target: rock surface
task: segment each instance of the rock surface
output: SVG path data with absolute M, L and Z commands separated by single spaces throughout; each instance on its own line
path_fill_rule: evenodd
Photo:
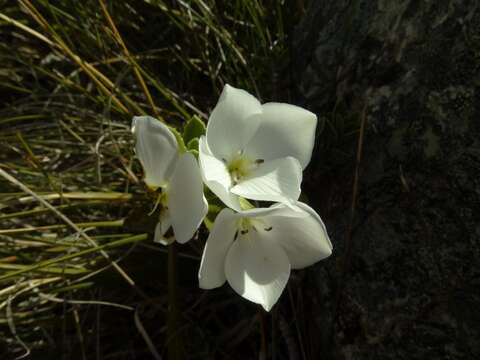
M 298 85 L 296 92 L 300 104 L 307 104 L 313 111 L 330 119 L 334 108 L 341 104 L 342 115 L 359 118 L 365 107 L 366 128 L 359 180 L 359 191 L 352 237 L 352 254 L 336 312 L 332 320 L 345 256 L 345 234 L 348 227 L 356 141 L 350 143 L 350 151 L 343 164 L 322 168 L 334 150 L 316 152 L 314 160 L 311 186 L 307 185 L 307 195 L 321 208 L 331 231 L 336 257 L 315 269 L 312 281 L 318 284 L 311 294 L 313 306 L 325 308 L 313 317 L 311 327 L 318 338 L 309 340 L 308 359 L 476 359 L 480 358 L 480 116 L 480 5 L 477 1 L 455 0 L 438 1 L 424 0 L 313 0 L 293 37 L 293 77 Z M 343 187 L 332 183 L 340 174 L 346 179 Z

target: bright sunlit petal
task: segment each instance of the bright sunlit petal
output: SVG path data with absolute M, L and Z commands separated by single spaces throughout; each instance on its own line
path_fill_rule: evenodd
M 317 121 L 317 116 L 309 111 L 297 106 L 283 103 L 267 103 L 262 105 L 263 113 L 254 116 L 260 119 L 260 124 L 255 134 L 245 148 L 245 154 L 253 159 L 261 158 L 267 161 L 290 156 L 296 158 L 300 163 L 303 169 L 307 166 L 310 161 L 314 144 Z
M 235 153 L 244 148 L 245 144 L 249 141 L 258 128 L 259 119 L 251 115 L 262 113 L 262 107 L 260 103 L 254 96 L 243 90 L 235 88 L 227 84 L 224 88 L 217 104 L 211 114 L 207 126 L 207 137 L 208 145 L 214 155 L 218 158 L 224 158 L 228 160 Z
M 290 265 L 289 260 L 282 247 L 269 241 L 265 241 L 261 238 L 260 233 L 252 230 L 242 238 L 237 239 L 231 246 L 228 252 L 225 263 L 225 271 L 227 280 L 234 290 L 243 297 L 251 301 L 259 304 L 268 312 L 277 301 L 286 286 L 290 273 Z
M 293 156 L 265 162 L 260 165 L 245 179 L 241 181 L 231 189 L 232 193 L 249 199 L 265 201 L 275 201 L 282 202 L 294 201 L 298 199 L 301 191 L 300 186 L 302 179 L 302 169 L 298 161 Z
M 317 213 L 309 206 L 300 202 L 296 202 L 295 206 L 289 207 L 282 204 L 277 211 L 269 213 L 265 217 L 265 226 L 269 226 L 269 231 L 265 234 L 271 241 L 282 246 L 286 253 L 293 269 L 300 269 L 311 265 L 331 255 L 333 248 L 328 235 L 324 224 Z

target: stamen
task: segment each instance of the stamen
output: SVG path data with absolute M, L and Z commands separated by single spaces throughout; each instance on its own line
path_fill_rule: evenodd
M 160 195 L 159 193 L 152 209 L 148 214 L 148 216 L 151 216 L 157 209 L 159 205 L 162 201 L 162 197 L 165 195 L 162 193 Z

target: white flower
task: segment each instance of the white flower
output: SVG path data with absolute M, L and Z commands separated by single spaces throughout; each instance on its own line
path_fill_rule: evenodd
M 203 193 L 203 184 L 199 168 L 195 157 L 190 153 L 179 153 L 177 139 L 168 127 L 155 118 L 147 116 L 133 117 L 132 130 L 135 140 L 135 150 L 144 170 L 146 183 L 150 188 L 162 188 L 161 203 L 163 207 L 160 217 L 160 221 L 155 230 L 155 241 L 165 242 L 164 235 L 171 225 L 176 239 L 179 243 L 184 243 L 191 239 L 200 225 L 208 210 L 208 205 Z
M 313 148 L 317 119 L 315 114 L 296 106 L 282 103 L 268 103 L 261 105 L 257 99 L 246 91 L 226 85 L 215 108 L 209 118 L 206 135 L 200 138 L 199 151 L 200 166 L 205 183 L 226 205 L 236 210 L 240 210 L 239 197 L 256 200 L 286 202 L 297 200 L 300 194 L 300 186 L 302 178 L 302 171 L 309 163 Z
M 278 299 L 286 285 L 290 274 L 290 270 L 303 268 L 327 257 L 332 253 L 332 247 L 325 226 L 316 212 L 304 203 L 297 202 L 293 205 L 275 204 L 269 208 L 257 208 L 236 213 L 229 209 L 223 209 L 217 217 L 204 249 L 199 272 L 199 286 L 204 289 L 210 289 L 222 286 L 227 279 L 234 290 L 243 297 L 262 306 L 268 312 Z

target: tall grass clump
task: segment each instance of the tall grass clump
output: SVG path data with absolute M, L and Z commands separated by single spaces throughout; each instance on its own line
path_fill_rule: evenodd
M 205 121 L 224 84 L 228 82 L 269 100 L 286 100 L 289 94 L 288 36 L 299 13 L 299 2 L 289 5 L 281 1 L 226 1 L 204 0 L 180 1 L 146 0 L 128 1 L 22 0 L 15 2 L 0 0 L 0 359 L 139 359 L 164 357 L 172 337 L 166 329 L 167 305 L 166 248 L 151 241 L 155 218 L 141 178 L 140 165 L 134 162 L 130 126 L 132 115 L 150 114 L 179 129 L 194 115 Z M 176 356 L 202 359 L 216 357 L 234 359 L 253 358 L 258 351 L 257 316 L 249 304 L 237 304 L 227 288 L 206 294 L 198 289 L 195 275 L 202 249 L 198 240 L 180 249 L 177 278 L 182 320 L 180 329 L 183 351 Z

